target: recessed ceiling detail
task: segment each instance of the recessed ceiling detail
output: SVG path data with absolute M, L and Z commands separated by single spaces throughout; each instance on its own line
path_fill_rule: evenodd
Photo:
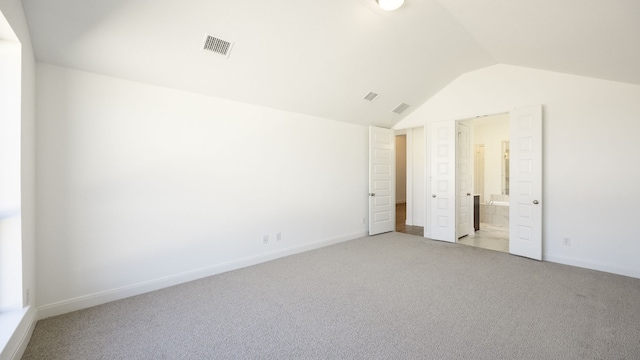
M 380 95 L 378 94 L 373 92 L 369 92 L 364 98 L 366 100 L 370 101 L 374 101 Z
M 205 37 L 203 43 L 202 49 L 209 51 L 228 57 L 232 47 L 233 43 L 223 40 L 208 34 L 205 34 Z
M 409 105 L 405 103 L 401 103 L 391 112 L 395 113 L 400 114 L 407 109 L 410 105 Z

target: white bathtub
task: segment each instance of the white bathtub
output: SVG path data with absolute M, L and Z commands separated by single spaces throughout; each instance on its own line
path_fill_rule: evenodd
M 503 227 L 509 227 L 509 201 L 491 201 L 487 204 L 480 204 L 480 221 L 491 225 Z

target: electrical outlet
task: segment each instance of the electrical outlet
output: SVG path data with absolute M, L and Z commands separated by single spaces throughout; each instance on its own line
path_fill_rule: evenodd
M 276 235 L 276 241 L 280 241 L 282 239 L 282 235 L 281 232 L 278 232 Z
M 362 224 L 366 224 L 366 217 L 363 217 L 362 220 Z
M 563 240 L 563 245 L 568 246 L 572 245 L 571 244 L 571 239 L 567 237 L 564 237 Z
M 269 240 L 269 236 L 267 235 L 263 235 L 263 244 L 268 244 Z

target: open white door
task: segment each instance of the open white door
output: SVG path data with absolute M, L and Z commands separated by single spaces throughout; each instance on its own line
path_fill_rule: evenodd
M 456 124 L 457 130 L 456 173 L 456 196 L 457 200 L 456 213 L 457 224 L 456 239 L 469 235 L 471 231 L 472 206 L 471 186 L 472 182 L 470 169 L 471 165 L 470 157 L 471 151 L 471 143 L 469 126 L 459 123 Z
M 442 121 L 428 124 L 430 136 L 431 162 L 430 166 L 431 192 L 428 199 L 429 207 L 429 225 L 431 229 L 430 238 L 450 242 L 456 242 L 455 179 L 455 173 L 456 125 L 456 121 Z
M 369 235 L 374 235 L 395 230 L 395 149 L 395 135 L 393 130 L 369 126 Z
M 542 116 L 542 105 L 538 105 L 529 107 L 516 109 L 510 113 L 510 206 L 509 253 L 538 260 L 542 259 Z

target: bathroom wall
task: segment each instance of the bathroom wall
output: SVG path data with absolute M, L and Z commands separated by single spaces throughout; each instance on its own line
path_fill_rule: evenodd
M 474 119 L 472 122 L 473 140 L 474 144 L 484 144 L 485 152 L 484 167 L 484 194 L 480 201 L 489 202 L 491 194 L 502 194 L 502 170 L 503 164 L 502 143 L 509 140 L 509 113 L 502 114 Z

